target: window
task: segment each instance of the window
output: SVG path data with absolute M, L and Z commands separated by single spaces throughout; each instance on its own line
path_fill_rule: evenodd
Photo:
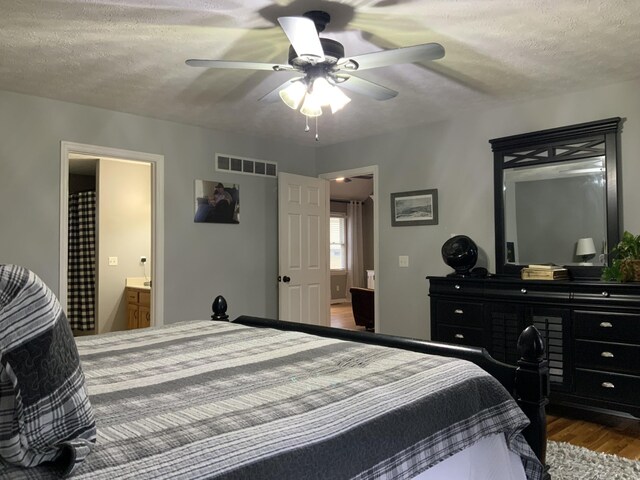
M 343 216 L 332 216 L 330 218 L 330 270 L 342 270 L 346 269 L 346 262 L 345 217 Z

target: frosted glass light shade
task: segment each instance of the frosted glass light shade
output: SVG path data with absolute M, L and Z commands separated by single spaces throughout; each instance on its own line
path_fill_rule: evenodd
M 323 77 L 317 77 L 313 82 L 311 92 L 313 96 L 317 98 L 318 103 L 322 106 L 329 106 L 332 94 L 332 87 L 327 80 Z
M 304 115 L 308 117 L 316 117 L 322 115 L 321 105 L 318 99 L 315 95 L 307 93 L 305 97 L 304 102 L 300 111 Z
M 336 86 L 332 87 L 330 103 L 329 103 L 333 114 L 340 110 L 347 104 L 352 100 L 340 89 Z
M 293 109 L 297 109 L 302 105 L 299 112 L 308 117 L 316 117 L 322 115 L 322 106 L 330 106 L 332 113 L 336 113 L 352 100 L 337 86 L 331 84 L 325 77 L 319 77 L 314 79 L 309 88 L 307 88 L 309 80 L 300 81 L 296 81 L 279 91 L 279 95 L 285 104 Z
M 304 82 L 300 81 L 295 81 L 285 88 L 279 91 L 279 94 L 284 103 L 291 108 L 295 110 L 300 106 L 300 104 L 305 96 L 306 90 L 306 86 Z
M 319 77 L 314 80 L 311 92 L 317 99 L 318 103 L 322 106 L 330 106 L 332 113 L 336 113 L 352 100 L 340 89 L 336 85 L 332 85 L 323 77 Z

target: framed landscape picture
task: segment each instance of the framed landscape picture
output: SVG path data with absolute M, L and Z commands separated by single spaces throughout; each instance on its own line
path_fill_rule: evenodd
M 391 204 L 392 226 L 432 225 L 438 225 L 438 204 L 437 189 L 424 190 L 395 193 L 391 193 Z

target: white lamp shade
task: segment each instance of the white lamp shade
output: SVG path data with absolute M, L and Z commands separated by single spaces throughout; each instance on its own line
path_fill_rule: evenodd
M 592 255 L 596 254 L 596 251 L 593 239 L 591 238 L 580 238 L 577 243 L 576 254 L 578 256 L 585 256 Z
M 295 81 L 285 88 L 279 91 L 279 94 L 284 103 L 288 106 L 293 109 L 297 109 L 305 96 L 306 90 L 306 86 L 304 82 L 300 81 Z

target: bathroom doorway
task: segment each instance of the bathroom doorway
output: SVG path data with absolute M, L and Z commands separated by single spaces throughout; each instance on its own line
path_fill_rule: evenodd
M 159 194 L 158 181 L 162 174 L 162 156 L 63 142 L 61 183 L 60 300 L 66 312 L 75 335 L 95 334 L 163 324 L 162 305 L 159 294 L 163 287 L 162 270 L 158 252 L 162 253 Z

